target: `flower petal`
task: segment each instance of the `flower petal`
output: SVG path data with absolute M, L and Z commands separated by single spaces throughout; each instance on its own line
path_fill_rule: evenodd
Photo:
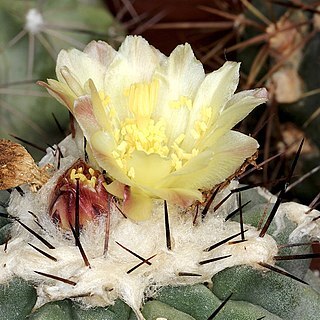
M 107 131 L 111 132 L 111 125 L 110 120 L 107 116 L 107 107 L 103 105 L 101 99 L 93 81 L 90 79 L 88 82 L 91 94 L 92 106 L 93 114 L 96 120 L 100 127 Z
M 67 66 L 64 66 L 60 68 L 60 72 L 61 76 L 64 80 L 64 81 L 75 95 L 78 96 L 86 95 L 85 94 L 85 90 L 84 85 L 82 85 L 79 81 L 77 77 Z
M 81 88 L 85 88 L 85 84 L 89 79 L 93 80 L 98 90 L 102 90 L 103 88 L 105 72 L 106 72 L 106 67 L 101 64 L 98 60 L 93 59 L 87 54 L 76 49 L 72 49 L 67 51 L 63 49 L 59 54 L 57 60 L 56 72 L 58 80 L 63 83 L 66 83 L 66 75 L 69 74 L 78 84 Z
M 110 45 L 103 41 L 91 41 L 85 48 L 83 51 L 85 53 L 92 59 L 95 61 L 97 61 L 103 66 L 107 69 L 107 68 L 113 60 L 115 57 L 117 53 Z
M 113 93 L 115 88 L 119 88 L 119 84 L 123 88 L 129 88 L 131 84 L 141 82 L 149 82 L 151 79 L 155 69 L 164 58 L 165 56 L 148 44 L 146 40 L 139 36 L 128 36 L 120 47 L 116 56 L 113 61 L 109 66 L 105 81 L 105 86 L 108 93 Z
M 62 104 L 66 106 L 72 113 L 73 110 L 73 105 L 74 101 L 76 98 L 76 96 L 73 91 L 71 91 L 67 84 L 59 82 L 55 80 L 51 79 L 47 79 L 48 83 L 46 83 L 42 81 L 38 81 L 37 84 L 46 88 L 49 94 Z
M 116 148 L 115 142 L 113 137 L 112 137 L 107 133 L 102 131 L 98 131 L 91 136 L 88 140 L 92 149 L 93 154 L 99 166 L 107 171 L 107 173 L 115 179 L 126 185 L 132 185 L 132 181 L 128 177 L 125 172 L 121 169 L 112 154 L 112 153 Z
M 205 77 L 203 66 L 199 60 L 197 60 L 189 44 L 177 46 L 172 52 L 166 61 L 163 62 L 157 69 L 154 75 L 154 79 L 160 79 L 166 86 L 166 95 L 169 100 L 178 100 L 180 96 L 186 96 L 192 98 L 195 96 L 198 88 Z M 193 77 L 189 77 L 191 73 Z M 158 112 L 162 111 L 160 108 Z
M 82 129 L 76 129 L 76 142 L 80 150 L 82 150 L 84 146 L 84 135 L 88 142 L 92 135 L 100 129 L 100 127 L 94 115 L 92 106 L 92 102 L 89 96 L 79 97 L 75 102 L 75 108 L 74 106 L 73 114 L 77 122 L 75 123 Z M 86 144 L 86 150 L 87 154 L 90 160 L 91 165 L 97 168 L 98 166 L 92 151 L 90 144 Z
M 166 186 L 176 187 L 183 186 L 190 188 L 204 189 L 212 187 L 222 182 L 231 175 L 243 164 L 244 160 L 248 158 L 254 154 L 258 148 L 258 144 L 256 140 L 239 132 L 234 131 L 230 131 L 220 138 L 212 148 L 207 150 L 190 160 L 184 167 L 169 175 L 165 183 Z
M 208 124 L 209 128 L 214 122 L 216 122 L 219 115 L 223 109 L 227 101 L 231 98 L 237 87 L 239 79 L 239 73 L 240 63 L 232 62 L 227 62 L 220 68 L 207 75 L 200 86 L 194 101 L 193 107 L 190 114 L 190 119 L 187 128 L 187 134 L 183 145 L 193 145 L 194 139 L 192 133 L 195 121 L 198 120 L 201 113 L 201 109 L 206 108 L 211 108 L 211 118 Z
M 124 200 L 123 205 L 123 210 L 126 215 L 127 216 L 132 219 L 138 221 L 146 220 L 150 217 L 152 209 L 152 198 L 151 198 L 147 195 L 146 195 L 139 191 L 139 189 L 131 188 L 130 192 L 128 193 L 128 197 Z
M 128 161 L 128 168 L 133 168 L 134 172 L 134 178 L 131 179 L 138 185 L 149 187 L 157 189 L 159 185 L 161 180 L 170 173 L 171 167 L 171 161 L 167 159 L 161 157 L 157 154 L 147 154 L 142 151 L 134 151 L 131 156 L 133 157 Z
M 199 89 L 195 98 L 194 105 L 193 113 L 196 113 L 201 107 L 206 106 L 210 106 L 213 111 L 212 121 L 214 121 L 219 113 L 223 108 L 228 100 L 232 97 L 237 87 L 239 80 L 239 73 L 240 63 L 232 62 L 227 61 L 222 67 L 206 76 Z
M 100 130 L 100 127 L 98 122 L 94 114 L 92 105 L 92 101 L 90 97 L 88 96 L 78 98 L 75 102 L 74 113 L 74 115 L 84 134 L 87 139 L 91 139 L 89 138 L 96 132 Z
M 124 197 L 125 189 L 125 185 L 116 180 L 115 180 L 109 184 L 105 185 L 105 189 L 111 194 L 119 198 L 119 199 L 123 199 Z
M 125 64 L 123 66 L 124 68 L 126 64 L 130 68 L 125 70 L 128 77 L 131 83 L 139 82 L 150 81 L 155 69 L 159 64 L 165 57 L 160 51 L 149 45 L 149 44 L 145 39 L 140 36 L 128 36 L 124 41 L 120 47 L 118 51 L 118 57 L 120 57 Z
M 235 94 L 233 98 L 229 100 L 220 116 L 218 120 L 214 125 L 211 130 L 203 140 L 201 144 L 203 148 L 212 146 L 211 145 L 229 130 L 233 128 L 236 124 L 247 116 L 256 106 L 261 104 L 267 101 L 267 92 L 265 88 L 250 90 L 245 91 Z
M 189 44 L 185 44 L 176 47 L 165 62 L 155 71 L 154 79 L 160 82 L 159 87 L 160 89 L 158 102 L 154 112 L 154 116 L 157 120 L 162 117 L 170 122 L 174 119 L 178 119 L 174 126 L 170 126 L 170 130 L 168 130 L 168 144 L 170 145 L 185 129 L 194 97 L 198 88 L 205 76 L 202 64 L 196 59 L 192 50 Z M 191 73 L 193 77 L 189 77 Z
M 190 189 L 185 186 L 185 188 L 174 188 L 160 189 L 156 190 L 156 194 L 159 198 L 164 199 L 169 203 L 178 205 L 183 207 L 187 207 L 191 205 L 195 200 L 201 201 L 202 199 L 202 193 L 198 190 L 194 189 Z

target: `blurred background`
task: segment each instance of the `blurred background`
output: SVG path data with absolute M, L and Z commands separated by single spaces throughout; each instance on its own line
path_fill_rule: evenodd
M 264 86 L 268 88 L 270 99 L 267 105 L 259 107 L 236 128 L 253 136 L 261 143 L 257 164 L 262 164 L 260 169 L 246 175 L 240 182 L 254 184 L 260 183 L 274 193 L 278 192 L 283 177 L 287 175 L 300 141 L 305 138 L 304 144 L 286 200 L 294 200 L 319 209 L 320 197 L 320 152 L 320 1 L 280 0 L 227 0 L 223 1 L 205 0 L 164 0 L 160 1 L 128 0 L 41 0 L 0 0 L 0 137 L 22 142 L 33 156 L 39 160 L 47 147 L 61 140 L 69 131 L 69 113 L 34 82 L 55 77 L 55 59 L 60 49 L 74 47 L 81 49 L 91 40 L 103 39 L 117 48 L 127 34 L 140 34 L 153 45 L 167 55 L 179 44 L 187 42 L 191 44 L 198 59 L 202 61 L 207 72 L 215 70 L 227 60 L 242 61 L 240 90 Z

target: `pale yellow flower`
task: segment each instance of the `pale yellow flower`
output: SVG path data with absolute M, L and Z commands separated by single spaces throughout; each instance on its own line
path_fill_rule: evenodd
M 88 141 L 94 160 L 115 180 L 106 187 L 109 192 L 123 199 L 125 213 L 136 220 L 147 219 L 152 208 L 152 199 L 165 199 L 170 203 L 187 206 L 194 201 L 203 199 L 200 190 L 211 188 L 224 180 L 235 172 L 247 158 L 256 152 L 258 145 L 257 140 L 231 129 L 258 105 L 266 101 L 267 93 L 264 88 L 235 93 L 239 79 L 239 63 L 227 62 L 218 70 L 206 75 L 201 64 L 195 57 L 189 44 L 179 45 L 168 58 L 151 46 L 142 37 L 128 36 L 117 52 L 104 42 L 91 42 L 83 52 L 77 50 L 63 51 L 59 54 L 57 65 L 57 76 L 59 81 L 48 80 L 48 90 L 70 109 L 74 115 Z

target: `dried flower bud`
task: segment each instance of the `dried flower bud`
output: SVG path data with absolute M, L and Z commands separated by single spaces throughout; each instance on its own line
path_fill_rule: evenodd
M 99 215 L 108 213 L 109 195 L 104 186 L 105 182 L 104 178 L 101 172 L 95 170 L 82 160 L 78 160 L 60 177 L 53 192 L 49 213 L 53 220 L 55 222 L 63 229 L 70 229 L 70 224 L 75 227 L 75 218 L 77 205 L 79 209 L 79 227 L 84 226 L 89 221 L 93 220 Z M 79 203 L 79 207 L 77 204 L 77 193 L 78 191 Z M 77 187 L 77 183 L 79 183 L 79 187 Z

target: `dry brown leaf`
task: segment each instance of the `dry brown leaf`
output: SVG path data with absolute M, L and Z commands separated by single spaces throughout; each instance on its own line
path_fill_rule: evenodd
M 40 186 L 44 184 L 47 180 L 47 175 L 41 170 L 38 167 L 31 156 L 23 146 L 8 140 L 0 139 L 0 190 L 10 189 L 26 183 L 35 185 Z

